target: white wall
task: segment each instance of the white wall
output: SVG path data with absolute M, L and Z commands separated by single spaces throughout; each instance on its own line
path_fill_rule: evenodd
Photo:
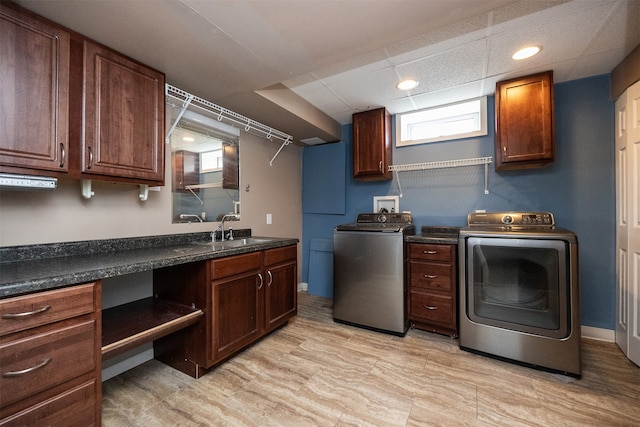
M 146 202 L 138 201 L 138 186 L 94 181 L 93 188 L 95 195 L 90 199 L 84 199 L 81 194 L 79 180 L 60 179 L 57 189 L 51 192 L 31 191 L 12 191 L 0 190 L 0 246 L 7 246 L 158 235 L 210 231 L 216 227 L 217 223 L 171 224 L 171 186 L 170 159 L 167 155 L 165 186 L 157 192 L 151 191 Z M 268 163 L 279 147 L 277 143 L 243 132 L 240 137 L 240 155 L 241 221 L 231 223 L 234 228 L 252 228 L 254 235 L 297 238 L 301 240 L 302 226 L 301 203 L 301 148 L 294 145 L 285 146 L 271 167 Z M 266 213 L 272 213 L 273 225 L 266 225 Z

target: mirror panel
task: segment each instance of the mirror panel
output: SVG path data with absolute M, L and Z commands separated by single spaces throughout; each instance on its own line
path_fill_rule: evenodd
M 239 170 L 239 136 L 206 125 L 207 118 L 201 121 L 187 120 L 183 119 L 177 124 L 171 135 L 173 214 L 172 218 L 174 223 L 204 222 L 217 221 L 224 215 L 230 213 L 240 213 Z M 190 117 L 198 116 L 191 112 Z

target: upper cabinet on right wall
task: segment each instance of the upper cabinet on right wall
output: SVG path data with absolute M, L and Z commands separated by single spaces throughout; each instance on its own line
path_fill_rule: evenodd
M 552 163 L 555 157 L 554 138 L 554 114 L 553 71 L 548 71 L 543 73 L 497 82 L 495 96 L 496 118 L 495 153 L 497 171 L 542 167 Z

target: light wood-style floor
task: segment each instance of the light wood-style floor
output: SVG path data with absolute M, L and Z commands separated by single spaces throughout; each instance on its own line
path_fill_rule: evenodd
M 640 425 L 640 368 L 630 362 L 614 344 L 588 340 L 583 341 L 583 378 L 577 380 L 524 367 L 461 351 L 455 339 L 411 329 L 405 338 L 401 338 L 334 323 L 332 319 L 332 300 L 301 293 L 299 297 L 299 315 L 288 324 L 198 380 L 193 379 L 156 361 L 150 361 L 103 383 L 103 425 L 108 426 L 500 426 L 635 426 Z

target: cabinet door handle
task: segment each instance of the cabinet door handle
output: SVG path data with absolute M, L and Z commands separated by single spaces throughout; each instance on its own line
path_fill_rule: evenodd
M 46 305 L 36 310 L 28 312 L 18 313 L 7 313 L 2 315 L 2 319 L 13 319 L 31 316 L 39 314 L 47 311 L 52 308 L 51 307 L 50 305 Z
M 272 274 L 270 270 L 268 270 L 267 273 L 269 277 L 269 282 L 268 280 L 267 286 L 269 287 L 271 286 L 273 282 L 273 278 Z
M 18 371 L 11 371 L 3 373 L 2 376 L 5 378 L 20 376 L 32 372 L 45 366 L 51 362 L 53 358 L 48 358 L 36 365 L 26 369 Z
M 259 273 L 257 274 L 260 280 L 260 282 L 258 288 L 258 289 L 262 289 L 264 282 L 264 281 L 263 277 L 261 273 Z
M 59 167 L 63 168 L 65 163 L 66 157 L 66 152 L 64 144 L 60 143 L 61 159 L 59 166 Z
M 93 156 L 93 152 L 91 147 L 89 147 L 87 148 L 89 155 L 89 163 L 87 167 L 87 169 L 91 169 L 94 160 Z
M 379 163 L 379 170 L 380 172 L 384 172 L 383 169 L 383 164 L 382 159 Z
M 437 306 L 429 306 L 423 305 L 423 309 L 424 308 L 428 310 L 437 310 Z
M 423 274 L 423 277 L 429 279 L 434 279 L 438 277 L 439 276 L 435 275 Z
M 422 250 L 423 254 L 428 254 L 430 255 L 437 254 L 437 251 L 431 250 Z

